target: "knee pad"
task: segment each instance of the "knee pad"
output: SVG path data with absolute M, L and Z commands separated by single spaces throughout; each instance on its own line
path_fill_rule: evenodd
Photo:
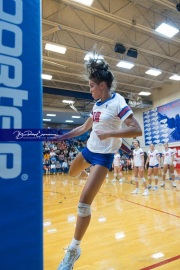
M 134 181 L 137 182 L 138 182 L 138 178 L 136 177 L 134 177 Z
M 81 217 L 86 217 L 90 215 L 91 215 L 91 205 L 86 204 L 79 202 L 78 205 L 78 215 Z
M 148 176 L 148 180 L 152 179 L 151 178 L 151 176 Z
M 166 176 L 166 172 L 165 174 L 163 171 L 162 176 Z
M 158 176 L 154 176 L 154 179 L 158 179 Z
M 176 174 L 172 173 L 171 172 L 171 176 L 174 176 Z
M 143 176 L 143 178 L 141 178 L 142 182 L 146 182 L 146 180 Z

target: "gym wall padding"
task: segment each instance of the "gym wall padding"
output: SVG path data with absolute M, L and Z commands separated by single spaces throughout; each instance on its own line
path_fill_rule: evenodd
M 25 141 L 17 140 L 15 141 L 1 141 L 0 144 L 0 246 L 0 270 L 10 270 L 14 269 L 23 270 L 43 270 L 43 239 L 42 186 L 42 142 Z M 38 129 L 42 127 L 42 98 L 41 65 L 41 0 L 0 0 L 0 106 L 0 129 Z

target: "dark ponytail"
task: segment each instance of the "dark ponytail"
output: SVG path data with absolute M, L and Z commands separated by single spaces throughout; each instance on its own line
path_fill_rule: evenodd
M 112 73 L 109 69 L 109 65 L 102 59 L 98 59 L 98 57 L 95 59 L 90 58 L 86 63 L 85 63 L 87 71 L 89 76 L 88 75 L 89 80 L 92 80 L 98 84 L 99 84 L 102 82 L 106 82 L 107 85 L 109 89 L 112 87 L 112 83 L 114 79 L 114 77 Z

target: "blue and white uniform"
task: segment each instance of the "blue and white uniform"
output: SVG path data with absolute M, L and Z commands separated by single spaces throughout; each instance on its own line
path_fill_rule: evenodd
M 121 165 L 120 154 L 115 154 L 114 156 L 113 165 L 117 167 L 120 167 Z
M 140 148 L 136 149 L 133 150 L 133 154 L 134 160 L 133 158 L 134 167 L 140 167 L 144 166 L 142 158 L 143 155 L 144 157 L 144 153 L 142 149 Z
M 112 131 L 116 131 L 122 128 L 122 124 L 127 117 L 133 113 L 129 106 L 126 104 L 125 100 L 120 94 L 116 93 L 114 93 L 111 98 L 103 102 L 99 101 L 95 104 L 91 113 L 90 116 L 93 120 L 93 124 L 92 131 L 90 135 L 90 137 L 87 143 L 87 147 L 91 152 L 98 153 L 115 153 L 120 147 L 122 142 L 122 138 L 115 138 L 111 137 L 104 140 L 100 140 L 96 134 L 96 131 L 101 130 Z
M 158 167 L 159 163 L 158 159 L 159 155 L 159 154 L 158 150 L 154 150 L 153 152 L 149 150 L 147 156 L 148 154 L 149 160 L 149 167 L 153 168 L 154 167 Z
M 164 157 L 164 161 L 163 164 L 166 165 L 173 165 L 173 160 L 172 159 L 175 153 L 173 152 L 175 151 L 169 148 L 168 149 L 167 151 L 165 150 L 162 151 L 162 157 Z

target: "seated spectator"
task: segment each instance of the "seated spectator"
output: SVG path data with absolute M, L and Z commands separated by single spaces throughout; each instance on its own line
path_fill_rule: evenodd
M 52 148 L 50 151 L 50 158 L 56 156 L 56 154 Z
M 72 160 L 74 156 L 74 151 L 73 153 L 72 149 L 70 149 L 69 156 Z
M 64 153 L 65 152 L 61 151 L 59 156 L 58 157 L 58 158 L 61 164 L 64 160 Z
M 45 152 L 44 157 L 44 159 L 48 160 L 50 157 L 50 151 L 46 151 L 48 152 Z
M 63 173 L 67 174 L 69 170 L 69 168 L 68 163 L 66 158 L 62 164 L 62 169 Z
M 62 163 L 61 165 L 60 161 L 56 161 L 56 171 L 57 173 L 61 173 L 62 171 Z
M 52 163 L 56 163 L 56 159 L 57 160 L 55 156 L 53 156 L 50 158 L 51 162 Z
M 46 161 L 48 160 L 43 159 L 43 174 L 44 172 L 47 176 L 50 172 L 50 167 L 48 162 Z
M 50 172 L 54 174 L 56 174 L 56 166 L 54 162 L 50 165 Z

